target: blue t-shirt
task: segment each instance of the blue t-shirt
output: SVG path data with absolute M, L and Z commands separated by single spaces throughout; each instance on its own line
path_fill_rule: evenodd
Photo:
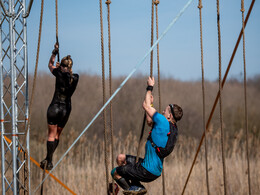
M 153 119 L 153 128 L 151 134 L 153 142 L 159 147 L 165 147 L 168 139 L 167 133 L 170 131 L 170 125 L 168 120 L 161 114 L 157 112 L 153 115 L 152 121 Z M 142 165 L 146 170 L 155 175 L 160 176 L 163 168 L 163 159 L 162 159 L 157 155 L 154 146 L 153 148 L 149 139 L 146 143 L 145 150 L 145 156 Z

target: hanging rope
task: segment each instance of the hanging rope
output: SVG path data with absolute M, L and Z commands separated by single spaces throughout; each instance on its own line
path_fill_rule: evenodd
M 142 124 L 141 133 L 139 139 L 137 151 L 137 155 L 136 162 L 138 162 L 141 148 L 140 145 L 141 147 L 141 143 L 143 136 L 145 127 L 146 117 L 146 112 L 144 112 L 144 114 Z
M 107 7 L 107 11 L 108 29 L 108 40 L 109 58 L 109 92 L 110 98 L 112 95 L 112 68 L 111 51 L 111 39 L 110 22 L 110 7 L 111 1 L 109 0 L 106 1 Z M 113 148 L 114 144 L 113 121 L 113 117 L 112 100 L 109 105 L 110 105 L 110 130 L 111 148 L 111 166 L 112 168 L 111 171 L 114 167 L 114 152 Z M 114 181 L 112 178 L 112 189 L 113 195 L 115 194 L 115 190 Z
M 141 132 L 138 144 L 137 153 L 136 163 L 137 161 L 138 163 L 141 147 L 140 149 L 142 139 L 143 137 L 145 127 L 146 117 L 146 113 L 144 110 L 144 113 L 142 125 Z M 153 45 L 153 36 L 154 32 L 153 34 L 154 18 L 154 0 L 152 0 L 152 4 L 151 17 L 151 48 Z M 153 49 L 150 54 L 150 77 L 154 76 L 153 75 Z
M 217 0 L 217 19 L 218 37 L 218 51 L 219 69 L 219 100 L 220 116 L 220 120 L 221 138 L 222 158 L 223 173 L 224 189 L 224 193 L 225 195 L 227 194 L 226 183 L 226 172 L 225 155 L 225 146 L 224 139 L 223 122 L 222 105 L 222 91 L 221 82 L 222 78 L 221 73 L 221 39 L 220 22 L 220 17 L 219 4 L 219 0 Z
M 103 96 L 103 103 L 104 105 L 106 101 L 105 88 L 105 75 L 104 58 L 104 49 L 103 27 L 102 7 L 102 0 L 100 0 L 100 20 L 101 38 L 101 48 L 102 66 L 102 78 Z M 103 110 L 103 114 L 104 132 L 104 151 L 105 149 L 104 156 L 105 165 L 106 177 L 106 189 L 110 188 L 109 187 L 108 169 L 108 162 L 107 145 L 107 135 L 106 118 L 106 109 Z
M 242 35 L 242 30 L 241 30 L 239 35 L 235 46 L 233 51 L 227 68 L 223 79 L 222 82 L 222 88 L 223 88 L 227 77 L 233 61 L 235 55 L 241 39 Z M 205 136 L 205 133 L 203 133 L 199 143 L 199 145 L 196 151 L 196 153 L 192 162 L 192 164 L 189 173 L 187 177 L 182 191 L 182 195 L 183 195 L 185 191 L 190 177 L 194 166 L 198 155 L 202 144 Z M 210 123 L 214 113 L 219 97 L 219 92 L 218 92 L 211 110 L 210 115 L 207 121 L 206 128 L 208 131 L 209 125 Z M 245 28 L 250 15 L 255 2 L 255 0 L 252 0 L 251 4 L 246 17 L 245 24 Z
M 41 8 L 40 21 L 38 37 L 38 42 L 36 58 L 36 62 L 34 74 L 33 84 L 31 98 L 29 108 L 29 115 L 27 129 L 25 139 L 24 141 L 26 141 L 27 134 L 29 130 L 31 115 L 31 110 L 34 97 L 34 96 L 36 85 L 37 72 L 38 66 L 39 54 L 40 48 L 41 36 L 42 28 L 43 12 L 44 4 L 44 0 L 42 0 L 41 3 Z M 43 180 L 45 176 L 45 172 L 47 164 L 45 164 L 44 170 L 42 178 Z M 42 182 L 41 189 L 41 194 L 43 194 L 43 192 L 44 186 Z
M 30 97 L 29 112 L 29 116 L 28 118 L 26 132 L 24 142 L 26 141 L 29 129 L 31 117 L 31 114 L 32 106 L 34 98 L 36 86 L 36 82 L 38 66 L 39 56 L 40 48 L 41 38 L 42 26 L 43 16 L 44 0 L 41 0 L 41 7 L 40 20 L 38 36 L 38 43 L 37 47 L 36 60 L 34 74 L 32 90 L 31 99 Z
M 244 29 L 245 31 L 244 18 L 244 10 L 245 12 L 244 5 L 244 0 L 241 0 L 241 4 L 242 20 L 242 24 L 243 42 L 243 55 L 244 73 L 244 92 L 245 110 L 245 120 L 246 138 L 246 146 L 247 160 L 247 164 L 248 182 L 248 187 L 249 195 L 251 195 L 251 190 L 250 173 L 250 164 L 249 157 L 248 140 L 248 122 L 247 105 L 247 87 L 246 70 L 246 64 L 245 47 L 245 34 Z
M 55 0 L 55 8 L 56 22 L 56 42 L 59 46 L 58 35 L 58 0 Z M 57 57 L 57 61 L 60 62 L 60 58 L 59 51 L 58 49 Z
M 205 147 L 205 153 L 206 171 L 206 175 L 207 191 L 208 195 L 210 194 L 209 186 L 208 169 L 208 158 L 207 141 L 207 137 L 205 117 L 205 93 L 204 70 L 203 53 L 203 41 L 202 24 L 202 8 L 203 8 L 202 4 L 202 0 L 199 0 L 199 4 L 198 6 L 199 10 L 200 22 L 200 37 L 201 55 L 201 63 L 202 81 L 202 88 L 203 106 L 203 126 L 205 137 L 205 143 L 204 141 Z
M 153 33 L 154 25 L 154 0 L 152 0 L 151 16 L 151 48 L 153 44 L 153 39 L 154 37 L 153 38 L 154 31 Z M 153 49 L 150 54 L 150 77 L 154 76 L 153 75 Z
M 159 44 L 157 44 L 157 62 L 158 78 L 158 91 L 159 107 L 159 112 L 160 114 L 162 110 L 161 107 L 161 97 L 160 82 L 160 67 L 159 52 Z M 154 3 L 156 6 L 156 39 L 158 40 L 159 35 L 158 24 L 158 5 L 160 2 L 159 0 L 155 0 Z
M 44 4 L 44 0 L 42 0 L 41 3 L 41 7 L 40 20 L 38 36 L 38 43 L 37 48 L 36 61 L 34 73 L 33 83 L 32 90 L 31 99 L 30 97 L 29 111 L 28 109 L 29 114 L 25 130 L 25 134 L 23 142 L 23 146 L 26 142 L 30 126 L 32 105 L 34 98 L 36 86 L 36 82 L 38 66 L 39 56 L 40 48 L 41 36 L 42 28 L 43 12 Z M 24 153 L 27 154 L 27 159 L 25 165 L 25 170 L 27 170 L 27 174 L 29 174 L 29 168 L 28 163 L 29 157 L 27 147 L 24 147 Z M 26 175 L 25 177 L 24 175 L 25 185 L 27 189 L 27 193 L 30 194 L 29 183 L 29 179 L 25 179 Z M 25 173 L 24 174 L 25 176 Z M 29 178 L 29 175 L 28 176 Z
M 55 16 L 56 20 L 56 40 L 58 43 L 58 0 L 55 0 L 55 14 L 56 18 Z
M 157 62 L 158 78 L 158 91 L 159 107 L 159 113 L 161 113 L 161 98 L 160 81 L 160 67 L 159 50 L 159 44 L 157 44 Z M 160 2 L 159 0 L 155 0 L 154 2 L 156 11 L 156 39 L 158 40 L 159 35 L 158 24 L 159 23 L 158 20 L 158 5 Z M 162 170 L 162 179 L 163 195 L 167 194 L 166 193 L 165 180 L 165 173 L 163 168 Z

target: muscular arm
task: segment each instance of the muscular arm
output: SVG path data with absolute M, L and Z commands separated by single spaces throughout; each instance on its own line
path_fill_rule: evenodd
M 147 113 L 146 111 L 146 117 L 147 125 L 151 127 L 152 127 L 153 123 L 152 119 Z
M 153 98 L 152 93 L 149 89 L 146 93 L 144 102 L 143 103 L 143 107 L 146 112 L 147 118 L 147 122 L 149 126 L 152 125 L 152 118 L 153 116 L 156 112 L 155 108 L 151 105 L 153 102 Z M 154 86 L 154 78 L 150 78 L 150 76 L 147 82 L 148 86 Z
M 152 127 L 153 123 L 153 121 L 151 117 L 147 114 L 147 111 L 146 114 L 146 119 L 148 126 Z M 151 107 L 153 107 L 153 97 L 151 94 L 151 100 L 150 98 L 151 102 Z
M 146 94 L 145 99 L 143 103 L 143 107 L 146 112 L 147 116 L 147 120 L 148 124 L 152 122 L 152 118 L 156 111 L 155 108 L 154 109 L 151 105 L 151 91 L 147 91 Z

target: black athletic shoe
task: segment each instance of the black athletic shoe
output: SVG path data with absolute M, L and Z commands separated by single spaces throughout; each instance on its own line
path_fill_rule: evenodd
M 45 168 L 45 164 L 48 164 L 46 166 L 46 170 L 50 170 L 54 167 L 53 166 L 52 162 L 48 162 L 45 158 L 44 160 L 40 162 L 40 166 L 43 170 Z
M 132 186 L 128 189 L 130 190 L 126 190 L 122 193 L 125 195 L 142 195 L 147 193 L 147 191 L 144 187 L 138 186 Z
M 47 160 L 45 159 L 40 162 L 40 166 L 43 170 L 45 166 L 46 163 L 47 165 Z

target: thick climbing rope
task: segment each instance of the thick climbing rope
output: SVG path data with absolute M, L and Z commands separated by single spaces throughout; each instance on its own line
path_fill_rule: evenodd
M 136 162 L 138 162 L 140 154 L 141 147 L 139 146 L 141 146 L 141 142 L 143 137 L 145 127 L 146 117 L 146 112 L 144 112 L 144 114 L 142 124 L 141 133 L 139 139 L 137 150 L 137 155 Z
M 200 140 L 199 145 L 196 151 L 196 153 L 193 160 L 189 173 L 187 177 L 182 191 L 182 195 L 183 195 L 185 191 L 190 177 L 194 166 L 198 155 L 204 139 L 205 137 L 205 133 L 204 131 Z M 241 39 L 242 35 L 242 30 L 241 30 L 239 35 L 235 46 L 233 51 L 227 68 L 223 79 L 222 82 L 222 88 L 223 88 L 227 77 L 233 61 L 235 55 Z M 210 123 L 214 113 L 219 97 L 219 92 L 218 92 L 211 110 L 210 115 L 207 121 L 206 128 L 208 131 L 209 125 Z M 245 28 L 250 15 L 255 2 L 255 0 L 252 0 L 251 4 L 249 9 L 244 23 L 245 26 Z
M 100 0 L 99 4 L 100 6 L 100 23 L 101 41 L 101 51 L 102 69 L 102 79 L 103 97 L 103 103 L 104 105 L 106 101 L 106 97 L 105 90 L 106 92 L 105 83 L 105 71 L 104 54 L 104 46 L 103 29 L 103 25 L 102 8 L 102 0 Z M 106 115 L 106 109 L 104 109 L 103 114 L 104 133 L 104 160 L 105 164 L 106 182 L 106 189 L 110 188 L 109 187 L 108 169 L 108 162 L 107 141 L 108 143 L 107 138 Z
M 217 20 L 218 38 L 218 52 L 219 70 L 219 105 L 220 113 L 219 111 L 220 117 L 220 122 L 221 136 L 221 140 L 222 158 L 223 174 L 224 190 L 224 194 L 226 195 L 227 193 L 227 189 L 226 184 L 227 186 L 226 175 L 226 171 L 225 154 L 225 145 L 224 138 L 223 121 L 222 104 L 222 91 L 221 82 L 222 78 L 221 73 L 222 68 L 221 65 L 221 38 L 220 21 L 220 15 L 219 4 L 219 0 L 217 0 Z
M 106 1 L 107 7 L 107 11 L 108 29 L 108 40 L 109 58 L 109 94 L 111 98 L 112 92 L 112 68 L 111 51 L 111 39 L 110 22 L 110 7 L 111 1 L 109 0 Z M 112 100 L 110 103 L 110 130 L 111 148 L 111 166 L 112 168 L 111 171 L 114 167 L 114 149 L 113 151 L 114 141 L 113 124 L 113 115 Z M 113 195 L 115 194 L 115 190 L 114 181 L 112 178 L 112 187 Z
M 137 150 L 136 161 L 137 163 L 139 160 L 139 158 L 141 149 L 140 145 L 141 146 L 142 139 L 144 134 L 145 125 L 146 119 L 146 113 L 144 110 L 144 113 L 142 123 L 141 133 L 139 138 Z
M 139 158 L 141 148 L 141 144 L 144 133 L 145 127 L 146 117 L 146 113 L 144 110 L 144 114 L 142 124 L 141 133 L 139 139 L 137 151 L 137 155 L 136 162 L 140 159 Z M 151 18 L 151 48 L 153 44 L 153 37 L 154 31 L 153 33 L 154 23 L 154 0 L 152 0 Z M 150 54 L 150 77 L 154 76 L 153 75 L 153 49 Z
M 28 116 L 26 131 L 24 143 L 26 141 L 29 129 L 31 116 L 31 111 L 34 98 L 36 86 L 36 82 L 38 66 L 39 58 L 40 48 L 41 38 L 42 26 L 43 16 L 44 4 L 44 0 L 41 0 L 41 7 L 40 20 L 38 36 L 38 40 L 37 49 L 36 58 L 34 74 L 32 90 L 31 99 L 30 97 L 29 112 L 29 118 Z
M 244 14 L 245 9 L 244 6 L 244 0 L 241 0 L 241 5 L 242 19 L 242 23 L 243 41 L 243 55 L 244 73 L 244 92 L 245 110 L 245 120 L 246 138 L 246 145 L 247 161 L 247 165 L 248 183 L 248 189 L 249 195 L 251 195 L 251 190 L 250 173 L 250 164 L 249 157 L 248 140 L 248 121 L 247 104 L 247 85 L 246 68 L 246 62 L 245 45 L 245 35 Z
M 151 48 L 153 44 L 153 42 L 154 36 L 153 38 L 154 33 L 153 28 L 154 30 L 154 0 L 152 0 L 151 16 Z M 150 77 L 154 76 L 153 75 L 153 51 L 151 51 L 150 56 Z
M 30 99 L 29 110 L 29 114 L 28 119 L 25 119 L 27 123 L 26 122 L 25 134 L 24 138 L 22 146 L 25 142 L 26 143 L 27 138 L 30 126 L 31 114 L 32 106 L 34 98 L 36 86 L 36 82 L 38 66 L 39 58 L 40 44 L 41 40 L 42 24 L 43 16 L 44 0 L 42 0 L 41 3 L 41 7 L 40 20 L 38 36 L 38 42 L 37 49 L 36 60 L 34 74 L 32 90 L 31 98 Z M 29 184 L 29 179 L 26 179 L 25 181 L 25 185 L 27 189 L 28 194 L 30 193 Z M 28 162 L 27 163 L 26 161 L 25 166 L 26 168 L 29 175 L 28 169 L 29 170 Z M 25 154 L 28 154 L 28 151 L 26 147 L 24 147 L 24 150 Z M 29 155 L 27 155 L 27 159 L 28 157 L 29 159 Z
M 33 82 L 32 93 L 30 101 L 29 112 L 29 118 L 30 120 L 31 118 L 31 111 L 34 95 L 35 90 L 36 86 L 37 71 L 38 67 L 39 54 L 40 48 L 41 35 L 42 29 L 43 12 L 44 4 L 44 0 L 42 0 L 41 3 L 41 7 L 40 24 L 39 28 L 38 43 L 37 49 L 36 62 L 34 76 Z M 47 162 L 44 167 L 42 179 L 44 179 L 45 175 L 45 169 L 46 171 Z M 42 182 L 41 189 L 41 194 L 43 194 L 43 192 L 44 186 Z M 28 128 L 29 130 L 30 121 L 29 119 L 28 121 Z
M 161 98 L 160 81 L 160 68 L 159 51 L 159 44 L 157 44 L 157 66 L 158 82 L 158 91 L 159 107 L 159 113 L 161 113 Z M 158 0 L 154 0 L 154 2 L 156 13 L 156 38 L 158 41 L 159 32 L 158 22 L 159 24 L 158 19 L 158 4 L 161 2 Z M 163 195 L 167 194 L 166 193 L 165 180 L 165 173 L 163 168 L 162 170 L 162 179 Z
M 60 163 L 68 153 L 75 145 L 78 141 L 89 128 L 103 111 L 112 100 L 119 92 L 126 83 L 141 66 L 149 55 L 150 53 L 162 39 L 169 31 L 176 22 L 186 10 L 189 7 L 192 2 L 192 0 L 189 0 L 179 12 L 175 18 L 173 18 L 169 24 L 163 32 L 159 37 L 158 39 L 153 45 L 144 55 L 141 59 L 127 76 L 122 82 L 112 95 L 100 109 L 92 119 L 89 123 L 82 131 L 80 134 L 66 151 L 61 157 L 58 161 L 53 167 L 53 168 L 39 185 L 35 188 L 34 193 L 36 193 L 40 186 L 42 182 L 44 182 L 55 169 Z
M 55 16 L 56 20 L 56 42 L 59 46 L 58 35 L 58 0 L 55 0 L 55 14 L 56 18 Z M 57 57 L 57 61 L 60 62 L 60 58 L 59 51 L 58 49 Z
M 160 66 L 159 51 L 159 44 L 157 44 L 157 69 L 158 73 L 157 71 L 158 77 L 158 92 L 159 106 L 159 110 L 160 114 L 162 110 L 161 107 L 161 92 L 160 88 L 161 90 L 160 85 Z M 158 24 L 158 5 L 160 2 L 159 0 L 155 0 L 154 3 L 156 6 L 156 39 L 158 40 L 159 35 Z
M 205 147 L 205 154 L 206 174 L 207 192 L 208 195 L 210 194 L 209 186 L 208 169 L 208 156 L 207 141 L 207 137 L 205 117 L 205 90 L 204 73 L 204 67 L 203 50 L 203 40 L 202 23 L 202 8 L 203 8 L 202 4 L 202 0 L 199 0 L 199 4 L 198 6 L 199 10 L 200 22 L 200 38 L 201 56 L 201 63 L 202 81 L 202 91 L 203 109 L 203 126 L 205 137 L 204 145 Z

